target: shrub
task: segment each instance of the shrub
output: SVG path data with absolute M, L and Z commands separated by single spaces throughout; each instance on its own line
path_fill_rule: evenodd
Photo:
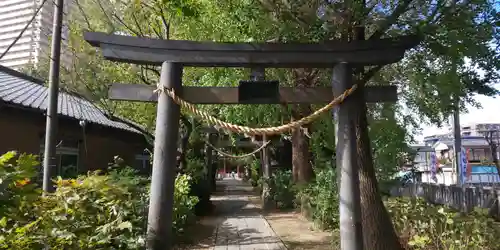
M 174 201 L 173 216 L 173 225 L 174 235 L 182 234 L 186 226 L 195 219 L 194 209 L 198 201 L 198 197 L 190 195 L 190 185 L 191 177 L 187 175 L 180 175 L 176 178 L 175 185 Z
M 2 215 L 15 221 L 20 214 L 11 212 L 13 208 L 24 210 L 28 207 L 31 207 L 32 201 L 36 200 L 40 195 L 40 191 L 32 181 L 37 175 L 37 171 L 35 167 L 39 165 L 36 157 L 30 155 L 22 154 L 15 160 L 16 152 L 12 151 L 0 156 L 0 220 Z
M 266 181 L 269 186 L 269 195 L 272 200 L 275 201 L 278 208 L 291 208 L 295 207 L 296 194 L 297 194 L 293 181 L 292 171 L 288 170 L 278 170 Z
M 250 168 L 250 182 L 253 187 L 257 187 L 259 185 L 260 179 L 260 162 L 257 160 L 255 160 L 251 163 Z
M 339 203 L 336 180 L 336 174 L 334 169 L 330 168 L 316 170 L 316 177 L 314 181 L 310 183 L 300 191 L 299 196 L 302 198 L 301 201 L 307 204 L 303 204 L 310 209 L 309 213 L 312 220 L 316 225 L 323 229 L 333 229 L 338 227 L 338 209 Z
M 195 207 L 195 215 L 205 215 L 211 212 L 212 208 L 210 197 L 212 192 L 210 180 L 209 175 L 206 171 L 205 166 L 205 162 L 198 158 L 193 157 L 188 159 L 187 166 L 184 170 L 187 173 L 192 177 L 189 181 L 190 191 L 189 195 L 195 196 L 198 198 L 198 202 Z
M 108 175 L 100 175 L 97 171 L 74 179 L 64 180 L 60 178 L 56 181 L 57 188 L 55 192 L 42 197 L 38 188 L 33 184 L 29 183 L 29 179 L 36 175 L 34 168 L 38 164 L 33 156 L 21 155 L 16 159 L 12 151 L 0 158 L 0 172 L 2 179 L 0 190 L 0 199 L 5 202 L 0 203 L 0 249 L 43 249 L 47 248 L 76 249 L 143 249 L 145 244 L 145 235 L 148 198 L 148 188 L 146 178 L 138 177 L 133 170 L 128 168 L 111 170 Z M 193 217 L 192 210 L 197 201 L 196 197 L 189 196 L 189 176 L 183 175 L 176 178 L 173 220 L 173 229 L 175 234 L 181 233 L 186 225 Z
M 404 198 L 391 198 L 386 203 L 386 207 L 392 216 L 394 225 L 404 243 L 407 243 L 410 249 L 483 249 L 487 250 L 500 249 L 500 243 L 497 239 L 500 234 L 500 225 L 488 216 L 487 212 L 482 209 L 478 209 L 467 215 L 456 212 L 449 208 L 429 204 L 424 199 Z
M 500 242 L 496 241 L 500 233 L 500 224 L 489 217 L 486 209 L 477 209 L 471 213 L 465 215 L 443 206 L 433 205 L 420 198 L 413 198 L 403 197 L 401 198 L 389 198 L 385 203 L 386 207 L 392 218 L 394 226 L 400 237 L 402 243 L 407 249 L 420 250 L 471 249 L 480 249 L 489 250 L 500 249 Z M 335 225 L 330 227 L 333 231 L 332 243 L 333 249 L 337 249 L 340 244 L 339 237 L 338 222 Z M 339 216 L 336 210 L 329 215 L 331 216 L 317 217 L 315 219 L 323 218 L 328 221 L 333 217 Z M 339 204 L 336 202 L 330 202 L 335 207 L 330 211 L 334 211 Z

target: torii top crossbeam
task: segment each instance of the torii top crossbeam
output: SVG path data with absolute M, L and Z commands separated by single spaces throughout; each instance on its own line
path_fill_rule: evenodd
M 277 68 L 330 68 L 341 62 L 360 65 L 383 65 L 397 62 L 404 56 L 404 52 L 418 44 L 419 40 L 417 36 L 403 36 L 395 38 L 353 41 L 354 42 L 329 41 L 322 43 L 235 43 L 204 42 L 177 40 L 165 40 L 118 35 L 113 35 L 97 32 L 85 32 L 84 39 L 95 47 L 100 47 L 105 58 L 113 61 L 152 65 L 160 65 L 164 62 L 180 63 L 184 66 L 205 67 L 250 67 L 255 66 Z

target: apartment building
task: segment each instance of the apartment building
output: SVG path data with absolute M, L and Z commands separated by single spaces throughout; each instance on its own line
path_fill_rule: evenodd
M 484 137 L 492 133 L 493 138 L 492 138 L 494 142 L 497 142 L 497 144 L 500 144 L 500 123 L 469 123 L 461 126 L 461 131 L 462 138 L 475 137 Z M 453 139 L 454 135 L 453 132 L 453 128 L 449 128 L 448 132 L 443 134 L 439 134 L 427 136 L 424 137 L 424 142 L 427 145 L 432 145 L 435 141 L 443 139 Z
M 491 134 L 492 136 L 494 141 L 500 142 L 500 123 L 472 123 L 465 125 L 461 126 L 461 130 L 462 136 L 486 136 L 490 134 L 488 133 L 493 133 Z
M 50 54 L 50 43 L 52 32 L 54 5 L 54 0 L 46 0 L 42 8 L 38 13 L 33 22 L 29 26 L 20 38 L 4 57 L 0 59 L 0 65 L 15 69 L 20 69 L 32 63 L 36 65 L 44 58 L 49 58 Z M 37 10 L 44 1 L 42 0 L 0 0 L 0 55 L 9 47 L 19 35 L 35 14 Z M 71 55 L 67 50 L 67 44 L 66 39 L 69 34 L 66 21 L 69 13 L 68 11 L 72 1 L 65 1 L 64 16 L 64 21 L 62 33 L 63 40 L 61 61 L 63 65 L 71 62 Z

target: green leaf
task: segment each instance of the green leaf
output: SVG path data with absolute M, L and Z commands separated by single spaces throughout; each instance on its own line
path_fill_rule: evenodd
M 449 225 L 454 223 L 453 219 L 449 218 L 447 218 L 446 223 L 449 224 Z
M 438 213 L 441 214 L 445 214 L 444 208 L 442 207 L 441 206 L 438 210 Z
M 132 228 L 133 227 L 131 222 L 129 221 L 124 221 L 126 222 L 122 222 L 118 225 L 118 229 L 122 230 L 126 229 L 131 230 Z
M 6 153 L 1 156 L 0 157 L 0 165 L 5 165 L 5 163 L 6 163 L 13 159 L 17 154 L 15 151 L 10 151 Z
M 0 227 L 3 228 L 7 225 L 7 217 L 2 217 L 2 219 L 0 219 Z

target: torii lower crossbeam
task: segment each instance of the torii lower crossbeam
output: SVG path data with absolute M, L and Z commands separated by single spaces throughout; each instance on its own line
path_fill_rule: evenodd
M 238 98 L 238 87 L 211 87 L 189 86 L 183 86 L 183 99 L 188 102 L 195 104 L 242 104 Z M 273 104 L 324 104 L 333 100 L 334 96 L 330 87 L 279 87 L 280 100 Z M 120 84 L 112 84 L 108 92 L 108 97 L 113 100 L 135 101 L 144 102 L 156 102 L 158 97 L 154 91 L 156 87 L 142 84 Z M 385 102 L 397 102 L 397 86 L 369 86 L 365 88 L 365 99 L 368 103 Z M 268 105 L 273 103 L 265 102 Z

